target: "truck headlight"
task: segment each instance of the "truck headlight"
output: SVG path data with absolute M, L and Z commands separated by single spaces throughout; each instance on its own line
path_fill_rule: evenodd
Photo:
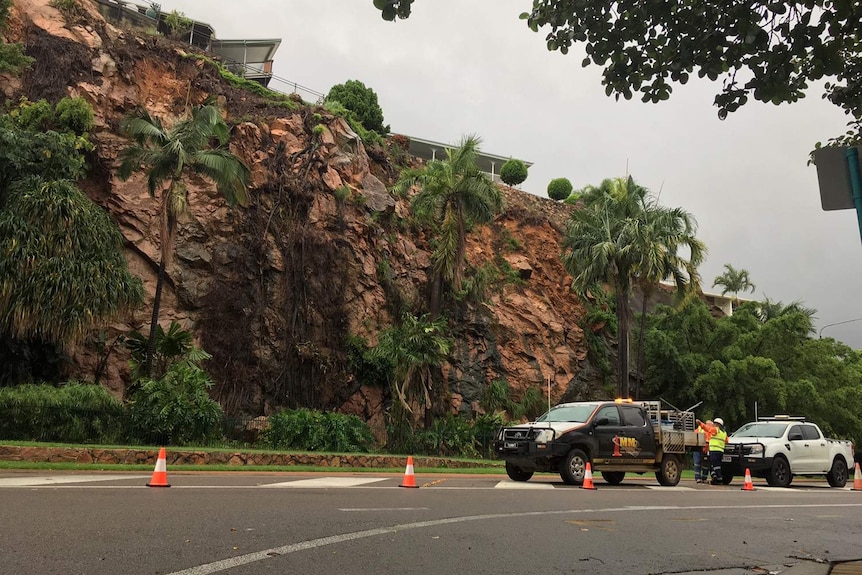
M 751 455 L 762 455 L 763 453 L 763 445 L 753 445 L 749 447 L 748 454 Z
M 545 429 L 539 431 L 534 440 L 537 443 L 548 443 L 554 439 L 554 433 L 552 429 Z

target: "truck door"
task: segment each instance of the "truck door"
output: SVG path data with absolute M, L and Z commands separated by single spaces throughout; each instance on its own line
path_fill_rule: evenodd
M 787 437 L 791 455 L 791 469 L 793 473 L 808 473 L 813 471 L 813 461 L 814 457 L 812 443 L 810 440 L 806 440 L 803 431 L 801 423 L 790 426 Z
M 620 449 L 621 438 L 625 427 L 623 423 L 617 405 L 611 404 L 599 408 L 594 420 L 596 424 L 594 428 L 594 433 L 597 443 L 598 453 L 594 454 L 593 458 L 612 464 L 616 461 L 621 459 L 622 452 Z
M 804 439 L 804 443 L 808 444 L 809 452 L 811 458 L 809 462 L 811 472 L 826 472 L 830 470 L 831 466 L 831 462 L 829 458 L 829 446 L 817 427 L 811 424 L 802 424 L 802 431 Z
M 636 448 L 638 453 L 635 457 L 639 459 L 647 459 L 654 460 L 656 456 L 656 441 L 654 435 L 654 431 L 650 422 L 645 418 L 644 411 L 640 408 L 636 406 L 625 406 L 624 404 L 621 408 L 625 430 L 625 435 L 633 439 L 636 444 Z

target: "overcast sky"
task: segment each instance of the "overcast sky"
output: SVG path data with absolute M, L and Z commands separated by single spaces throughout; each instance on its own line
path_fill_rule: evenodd
M 577 189 L 609 177 L 631 175 L 670 207 L 682 207 L 694 215 L 709 252 L 701 272 L 706 292 L 727 263 L 748 271 L 757 291 L 739 295 L 788 303 L 797 301 L 817 310 L 817 331 L 862 349 L 862 320 L 862 299 L 862 242 L 854 210 L 822 212 L 815 167 L 805 165 L 813 145 L 845 131 L 847 118 L 815 88 L 798 104 L 775 106 L 752 101 L 722 122 L 711 102 L 721 84 L 695 80 L 675 88 L 670 100 L 660 104 L 619 101 L 605 95 L 598 66 L 582 68 L 583 52 L 579 46 L 566 55 L 546 50 L 544 29 L 534 34 L 517 16 L 531 7 L 531 0 L 416 0 L 409 20 L 385 23 L 369 0 L 162 0 L 162 11 L 176 10 L 213 26 L 219 39 L 282 39 L 274 64 L 274 75 L 325 94 L 334 85 L 355 78 L 375 91 L 392 132 L 454 144 L 465 134 L 478 134 L 485 152 L 534 163 L 521 189 L 545 197 L 549 180 L 566 176 Z

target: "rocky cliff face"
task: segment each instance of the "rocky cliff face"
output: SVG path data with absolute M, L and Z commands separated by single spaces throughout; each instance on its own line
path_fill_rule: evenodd
M 116 131 L 121 116 L 141 105 L 167 121 L 180 115 L 188 102 L 197 103 L 216 95 L 234 129 L 230 148 L 252 168 L 251 206 L 231 210 L 206 180 L 189 180 L 190 216 L 181 223 L 161 309 L 160 323 L 181 322 L 214 357 L 207 367 L 216 383 L 214 391 L 227 409 L 266 413 L 280 406 L 307 406 L 356 413 L 381 430 L 389 390 L 365 384 L 348 362 L 347 336 L 362 337 L 372 346 L 380 330 L 392 324 L 398 311 L 424 302 L 430 256 L 429 240 L 411 223 L 409 201 L 392 197 L 387 190 L 399 173 L 383 149 L 368 149 L 344 121 L 315 106 L 300 103 L 292 110 L 225 82 L 214 67 L 188 47 L 144 32 L 115 27 L 102 18 L 90 0 L 80 0 L 81 14 L 64 16 L 44 0 L 16 0 L 7 38 L 23 42 L 36 63 L 20 80 L 4 77 L 2 84 L 6 97 L 56 100 L 67 95 L 85 97 L 95 109 L 97 126 L 90 138 L 98 145 L 83 189 L 112 215 L 126 238 L 129 266 L 144 282 L 152 298 L 159 258 L 159 204 L 149 196 L 142 176 L 123 183 L 115 177 L 118 153 L 127 143 Z M 456 322 L 457 346 L 445 370 L 454 410 L 470 413 L 491 381 L 504 378 L 519 396 L 530 386 L 545 386 L 550 377 L 552 401 L 590 397 L 596 380 L 586 359 L 582 302 L 568 290 L 570 280 L 560 262 L 560 241 L 568 206 L 504 187 L 506 210 L 490 225 L 471 231 L 467 258 L 473 267 L 506 262 L 520 279 L 497 285 L 489 302 L 469 307 Z M 128 373 L 126 354 L 115 345 L 103 381 L 120 394 Z M 93 346 L 82 345 L 72 350 L 75 375 L 91 380 L 100 355 Z M 124 323 L 111 326 L 113 336 L 133 328 L 147 329 L 150 310 L 146 305 Z M 315 136 L 313 127 L 324 123 L 324 132 Z

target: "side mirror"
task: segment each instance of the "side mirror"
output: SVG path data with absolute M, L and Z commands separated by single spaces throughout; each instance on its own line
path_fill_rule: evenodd
M 787 438 L 791 441 L 802 440 L 804 436 L 800 433 L 796 432 L 797 433 L 791 433 Z
M 609 419 L 606 417 L 602 417 L 595 420 L 594 423 L 595 426 L 605 426 L 609 425 Z

